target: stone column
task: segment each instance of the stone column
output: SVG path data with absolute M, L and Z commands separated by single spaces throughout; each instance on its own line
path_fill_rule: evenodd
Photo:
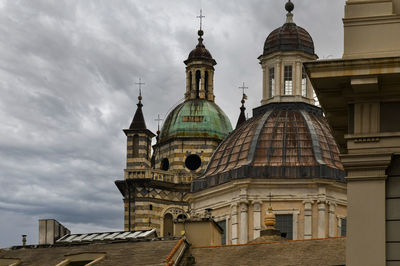
M 241 202 L 240 205 L 240 244 L 244 244 L 248 242 L 248 203 L 246 202 Z
M 200 87 L 200 98 L 202 99 L 206 99 L 207 96 L 205 94 L 205 69 L 201 69 Z
M 253 239 L 260 237 L 261 225 L 261 202 L 256 201 L 256 202 L 253 203 Z
M 304 206 L 304 239 L 311 239 L 312 237 L 312 201 L 305 201 L 303 202 Z
M 329 202 L 329 235 L 327 236 L 331 237 L 335 237 L 335 209 L 336 203 L 332 202 Z
M 283 77 L 281 73 L 282 73 L 282 63 L 280 59 L 275 65 L 275 89 L 274 94 L 275 96 L 279 96 L 283 95 Z
M 190 78 L 190 71 L 186 71 L 186 88 L 185 99 L 189 99 L 190 97 L 190 81 L 191 83 Z
M 231 217 L 232 227 L 231 232 L 232 240 L 232 244 L 238 244 L 238 219 L 237 214 L 238 216 L 237 209 L 237 205 L 236 203 L 231 205 Z
M 190 72 L 192 72 L 192 83 L 191 98 L 192 99 L 196 98 L 196 73 L 197 69 L 194 69 Z
M 318 238 L 325 238 L 326 236 L 326 219 L 325 217 L 326 205 L 324 200 L 318 200 Z

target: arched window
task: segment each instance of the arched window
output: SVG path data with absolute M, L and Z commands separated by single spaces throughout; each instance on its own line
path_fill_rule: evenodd
M 135 158 L 139 156 L 139 137 L 136 133 L 133 137 L 133 157 Z
M 209 94 L 208 87 L 208 71 L 206 71 L 205 74 L 205 82 L 204 80 L 205 84 L 204 82 L 205 88 L 206 100 L 208 97 L 208 92 Z
M 270 98 L 274 97 L 275 82 L 275 78 L 274 67 L 270 67 L 272 68 L 269 68 L 269 96 Z
M 164 215 L 163 223 L 164 231 L 164 237 L 172 237 L 173 235 L 173 218 L 172 214 L 168 213 Z
M 161 162 L 161 170 L 168 171 L 169 169 L 169 162 L 168 158 L 164 158 Z
M 200 98 L 200 94 L 201 78 L 201 74 L 200 70 L 197 70 L 196 73 L 196 98 Z

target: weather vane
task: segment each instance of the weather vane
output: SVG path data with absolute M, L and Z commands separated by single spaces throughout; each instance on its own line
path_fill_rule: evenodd
M 141 97 L 141 91 L 142 87 L 141 86 L 146 84 L 141 82 L 141 78 L 139 76 L 139 82 L 138 83 L 134 83 L 139 86 L 139 97 Z
M 200 23 L 200 30 L 202 30 L 202 19 L 206 17 L 202 15 L 202 9 L 200 9 L 200 16 L 197 16 L 198 19 L 199 17 Z
M 245 86 L 245 82 L 242 83 L 244 84 L 240 87 L 238 88 L 242 90 L 243 95 L 243 99 L 247 99 L 247 95 L 245 94 L 245 90 L 249 88 Z

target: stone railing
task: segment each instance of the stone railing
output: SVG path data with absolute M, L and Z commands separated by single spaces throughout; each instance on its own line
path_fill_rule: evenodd
M 190 175 L 176 174 L 169 172 L 161 170 L 153 169 L 125 169 L 125 179 L 149 179 L 166 182 L 173 183 L 190 183 L 194 176 Z

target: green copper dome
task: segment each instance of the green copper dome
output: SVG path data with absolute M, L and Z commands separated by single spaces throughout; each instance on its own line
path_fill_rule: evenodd
M 161 131 L 160 137 L 162 142 L 170 138 L 175 137 L 208 137 L 212 138 L 223 139 L 233 130 L 229 119 L 223 111 L 213 102 L 202 99 L 195 99 L 186 101 L 178 105 L 174 110 L 170 112 L 166 119 Z

